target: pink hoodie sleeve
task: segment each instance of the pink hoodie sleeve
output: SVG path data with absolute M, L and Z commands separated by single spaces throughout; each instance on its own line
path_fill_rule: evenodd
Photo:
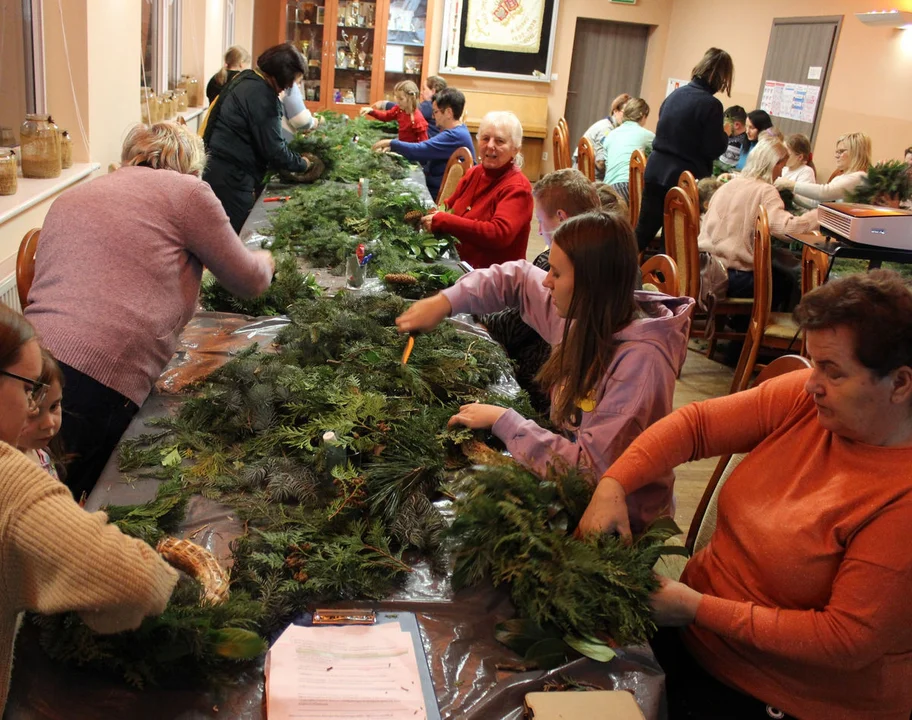
M 442 291 L 451 304 L 453 314 L 463 313 L 484 314 L 498 311 L 510 307 L 518 309 L 524 322 L 537 331 L 545 341 L 552 345 L 561 342 L 565 320 L 559 316 L 550 298 L 550 292 L 541 284 L 548 273 L 524 260 L 505 263 L 474 271 L 464 276 L 452 287 Z

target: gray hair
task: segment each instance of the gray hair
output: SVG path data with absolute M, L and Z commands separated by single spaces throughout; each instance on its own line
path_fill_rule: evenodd
M 761 139 L 751 151 L 741 174 L 745 177 L 757 178 L 768 183 L 773 183 L 772 175 L 773 169 L 787 154 L 787 150 L 782 141 L 773 136 L 765 136 L 761 135 Z
M 149 126 L 141 124 L 134 125 L 128 132 L 123 143 L 121 162 L 123 166 L 145 165 L 155 169 L 169 169 L 180 173 L 201 176 L 206 163 L 205 147 L 201 138 L 184 126 L 173 122 L 161 122 Z
M 518 167 L 522 167 L 523 158 L 521 153 L 519 152 L 522 146 L 523 130 L 520 120 L 513 112 L 507 111 L 490 111 L 480 120 L 477 137 L 480 143 L 480 138 L 484 130 L 491 127 L 502 128 L 506 133 L 517 152 L 514 161 Z

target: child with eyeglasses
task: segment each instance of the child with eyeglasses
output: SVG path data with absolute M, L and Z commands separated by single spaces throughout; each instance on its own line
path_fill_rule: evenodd
M 54 461 L 59 461 L 60 453 L 53 450 L 54 441 L 60 429 L 62 421 L 62 393 L 64 378 L 62 371 L 49 351 L 42 349 L 42 370 L 38 382 L 43 385 L 35 385 L 38 389 L 33 406 L 18 439 L 17 446 L 20 451 L 56 479 L 61 479 Z

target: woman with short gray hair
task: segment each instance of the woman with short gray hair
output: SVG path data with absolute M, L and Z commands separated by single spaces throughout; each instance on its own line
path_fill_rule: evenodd
M 422 225 L 428 231 L 448 233 L 457 238 L 460 258 L 476 269 L 513 260 L 525 259 L 533 209 L 531 184 L 521 171 L 522 161 L 521 151 L 523 131 L 519 119 L 512 112 L 496 111 L 486 114 L 480 123 L 477 137 L 480 161 L 460 181 L 452 195 L 443 201 L 448 212 L 432 211 L 422 219 Z

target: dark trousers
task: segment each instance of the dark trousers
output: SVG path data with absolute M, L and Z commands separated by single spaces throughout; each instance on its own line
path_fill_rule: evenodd
M 639 217 L 635 231 L 638 245 L 641 252 L 653 241 L 664 223 L 664 205 L 665 197 L 670 187 L 648 182 L 644 184 L 644 189 Z
M 258 191 L 255 179 L 235 165 L 216 157 L 211 157 L 208 161 L 203 177 L 220 201 L 228 216 L 231 224 L 236 233 L 240 233 L 242 227 L 254 206 Z
M 63 418 L 60 435 L 67 461 L 65 482 L 78 502 L 83 493 L 90 493 L 110 456 L 133 417 L 139 409 L 135 403 L 85 374 L 65 364 L 59 363 L 65 378 L 62 404 Z
M 675 628 L 661 628 L 650 643 L 658 661 L 666 675 L 666 694 L 669 720 L 766 720 L 770 718 L 790 720 L 796 719 L 762 701 L 740 692 L 717 680 L 704 670 L 690 654 L 681 640 L 679 630 Z

